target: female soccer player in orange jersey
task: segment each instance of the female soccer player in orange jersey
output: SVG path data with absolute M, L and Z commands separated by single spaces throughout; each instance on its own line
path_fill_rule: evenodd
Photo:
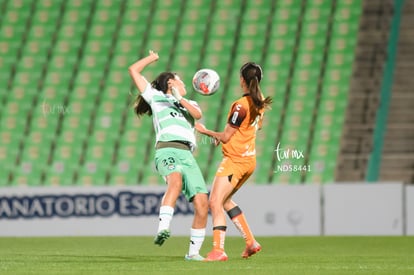
M 217 132 L 207 129 L 203 124 L 197 123 L 195 128 L 201 133 L 210 136 L 222 143 L 222 147 L 223 159 L 217 171 L 212 187 L 209 200 L 211 213 L 213 218 L 213 249 L 207 256 L 205 261 L 226 261 L 228 258 L 224 249 L 224 245 L 226 226 L 225 210 L 230 218 L 241 233 L 244 238 L 247 246 L 241 256 L 246 259 L 261 250 L 261 246 L 255 239 L 251 231 L 244 215 L 240 208 L 232 199 L 233 194 L 242 186 L 254 171 L 256 164 L 256 154 L 255 147 L 256 131 L 261 128 L 264 112 L 266 108 L 271 104 L 272 100 L 270 97 L 264 97 L 261 91 L 259 84 L 263 75 L 262 69 L 259 65 L 249 61 L 240 68 L 240 84 L 243 92 L 243 96 L 232 104 L 227 119 L 227 123 L 223 132 Z

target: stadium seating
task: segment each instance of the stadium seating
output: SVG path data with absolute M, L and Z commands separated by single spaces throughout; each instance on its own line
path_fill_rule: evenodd
M 335 129 L 342 129 L 344 119 L 344 115 L 348 100 L 348 92 L 350 80 L 351 70 L 354 58 L 354 50 L 356 42 L 356 36 L 361 8 L 359 5 L 354 5 L 350 2 L 346 3 L 342 1 L 337 3 L 334 19 L 333 29 L 330 36 L 329 55 L 326 64 L 325 71 L 327 75 L 323 80 L 322 91 L 319 106 L 319 114 L 315 123 L 314 136 L 309 161 L 314 167 L 306 176 L 306 182 L 326 182 L 333 181 L 335 177 L 335 171 L 336 161 L 340 144 L 341 132 Z
M 241 95 L 239 80 L 239 67 L 248 60 L 260 63 L 265 71 L 261 88 L 265 95 L 273 97 L 272 109 L 266 112 L 263 128 L 258 134 L 257 150 L 258 154 L 257 169 L 250 181 L 259 184 L 276 183 L 326 183 L 333 180 L 353 60 L 356 35 L 361 8 L 360 1 L 301 0 L 279 1 L 196 0 L 192 1 L 136 0 L 34 0 L 20 1 L 2 0 L 0 4 L 0 175 L 0 186 L 41 185 L 64 186 L 162 184 L 162 179 L 156 173 L 153 161 L 154 147 L 154 134 L 151 117 L 136 118 L 130 106 L 137 93 L 126 70 L 129 65 L 152 49 L 160 53 L 160 60 L 145 70 L 147 79 L 152 79 L 161 71 L 173 71 L 178 73 L 187 85 L 188 97 L 198 101 L 204 112 L 203 120 L 207 127 L 219 130 L 223 129 L 231 102 Z M 209 138 L 198 135 L 198 148 L 195 153 L 207 182 L 211 183 L 221 156 L 220 149 L 215 147 Z M 204 97 L 192 92 L 191 79 L 195 71 L 203 67 L 214 68 L 221 76 L 221 87 L 218 93 L 210 97 Z M 284 149 L 303 151 L 305 157 L 282 162 L 278 161 L 275 153 L 278 143 Z M 286 173 L 276 172 L 277 166 L 282 164 L 310 166 L 311 171 Z

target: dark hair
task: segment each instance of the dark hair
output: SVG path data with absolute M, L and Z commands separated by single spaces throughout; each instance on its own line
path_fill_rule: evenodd
M 151 86 L 156 89 L 163 92 L 164 93 L 166 93 L 168 89 L 168 81 L 175 78 L 176 74 L 171 72 L 164 72 L 160 74 L 159 74 L 156 79 L 151 82 Z M 135 114 L 139 117 L 145 114 L 152 115 L 152 111 L 150 106 L 144 99 L 140 93 L 136 98 L 133 106 Z
M 271 97 L 262 98 L 263 96 L 259 84 L 263 76 L 263 71 L 260 65 L 253 62 L 248 62 L 243 65 L 240 70 L 240 75 L 242 76 L 248 87 L 249 92 L 257 111 L 263 108 L 269 107 L 272 102 Z

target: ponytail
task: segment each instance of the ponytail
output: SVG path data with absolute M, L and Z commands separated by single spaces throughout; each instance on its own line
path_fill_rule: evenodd
M 146 114 L 148 114 L 148 116 L 152 116 L 152 111 L 150 105 L 146 102 L 142 96 L 142 95 L 139 94 L 136 98 L 133 106 L 134 112 L 138 117 L 140 117 Z
M 240 72 L 241 75 L 248 86 L 249 93 L 255 106 L 257 111 L 258 111 L 264 108 L 269 108 L 272 102 L 272 98 L 268 96 L 264 98 L 259 84 L 262 78 L 263 74 L 262 68 L 257 64 L 252 62 L 248 62 L 241 67 Z

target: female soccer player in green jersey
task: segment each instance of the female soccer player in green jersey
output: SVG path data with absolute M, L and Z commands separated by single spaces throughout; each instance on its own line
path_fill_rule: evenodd
M 137 61 L 129 67 L 129 73 L 140 93 L 134 108 L 138 116 L 147 114 L 153 117 L 153 124 L 156 134 L 155 149 L 155 163 L 157 171 L 166 181 L 167 189 L 162 199 L 159 215 L 159 224 L 157 234 L 154 240 L 154 244 L 161 245 L 170 235 L 170 223 L 172 219 L 176 202 L 181 192 L 194 206 L 194 216 L 191 231 L 189 253 L 185 256 L 186 260 L 202 261 L 203 257 L 198 254 L 204 240 L 208 214 L 208 192 L 201 172 L 197 163 L 192 154 L 196 144 L 194 130 L 194 122 L 202 117 L 202 113 L 196 102 L 185 99 L 186 92 L 185 85 L 176 74 L 169 72 L 163 72 L 156 79 L 150 83 L 140 74 L 146 66 L 158 60 L 160 56 L 156 53 L 150 50 L 149 55 Z

